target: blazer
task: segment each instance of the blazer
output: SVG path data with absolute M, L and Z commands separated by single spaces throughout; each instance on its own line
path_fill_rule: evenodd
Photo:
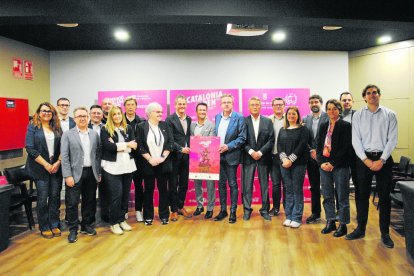
M 325 140 L 328 130 L 329 125 L 329 121 L 322 123 L 319 129 L 318 133 L 319 133 L 317 141 L 317 161 L 320 166 L 323 163 L 327 162 L 331 163 L 334 167 L 346 167 L 350 165 L 350 161 L 352 144 L 352 131 L 351 124 L 341 119 L 336 122 L 332 135 L 331 140 L 331 148 L 330 157 L 323 156 L 323 151 Z
M 216 136 L 215 129 L 215 127 L 213 123 L 207 119 L 206 120 L 204 124 L 201 129 L 200 135 L 203 136 Z M 190 130 L 191 136 L 192 136 L 196 135 L 194 133 L 197 123 L 198 122 L 192 122 L 190 126 Z
M 271 154 L 274 146 L 275 140 L 273 125 L 271 119 L 265 117 L 260 115 L 259 129 L 258 132 L 257 143 L 256 141 L 253 124 L 252 118 L 249 114 L 249 116 L 245 117 L 246 129 L 246 142 L 244 145 L 243 164 L 250 164 L 257 163 L 261 165 L 267 165 L 271 163 L 272 158 Z M 253 159 L 249 153 L 248 153 L 251 149 L 255 151 L 259 151 L 263 154 L 261 158 L 257 161 Z
M 26 150 L 28 155 L 25 167 L 27 174 L 31 176 L 35 180 L 47 180 L 49 176 L 49 172 L 41 165 L 34 160 L 40 155 L 47 161 L 49 161 L 49 156 L 50 156 L 47 145 L 45 137 L 42 126 L 38 127 L 30 123 L 28 126 L 26 136 Z M 53 158 L 50 161 L 51 164 L 55 163 L 58 159 L 60 154 L 60 142 L 61 138 L 60 134 L 55 133 Z M 60 177 L 61 175 L 61 166 L 56 174 Z
M 191 118 L 188 116 L 186 117 L 187 127 L 186 133 L 185 133 L 179 118 L 177 114 L 173 113 L 167 117 L 165 121 L 172 132 L 174 142 L 173 143 L 173 153 L 172 157 L 180 158 L 184 156 L 188 158 L 188 154 L 185 154 L 181 153 L 182 148 L 186 146 L 189 147 L 190 145 L 190 138 L 191 134 L 190 132 Z
M 109 133 L 105 127 L 102 127 L 100 136 L 101 140 L 102 154 L 102 160 L 106 160 L 108 161 L 115 162 L 116 161 L 117 153 L 117 148 L 116 144 L 119 140 L 118 136 L 116 132 L 114 132 L 113 136 L 110 136 Z M 135 140 L 135 134 L 132 128 L 128 125 L 127 124 L 126 132 L 122 132 L 125 142 L 127 142 Z M 133 157 L 133 153 L 131 153 L 135 150 L 132 150 L 130 154 L 130 156 L 131 160 Z M 109 138 L 112 138 L 113 142 L 109 141 Z
M 137 115 L 135 115 L 135 119 L 133 121 L 129 122 L 127 118 L 126 121 L 128 125 L 130 125 L 134 132 L 136 138 L 137 136 L 137 128 L 138 124 L 144 121 L 145 121 L 145 119 Z M 134 158 L 138 158 L 139 157 L 139 153 L 138 150 L 132 152 Z M 126 113 L 125 114 L 124 113 L 126 119 Z
M 170 153 L 166 160 L 161 164 L 161 165 L 166 173 L 172 165 L 171 157 L 171 153 L 174 146 L 173 134 L 172 133 L 166 122 L 161 121 L 158 126 L 163 136 L 164 142 L 163 147 L 163 151 L 168 150 L 170 151 Z M 140 155 L 147 154 L 151 154 L 148 146 L 147 141 L 149 130 L 149 125 L 148 120 L 139 124 L 137 128 L 137 139 L 139 150 L 138 149 Z M 155 171 L 153 166 L 144 158 L 138 158 L 137 161 L 140 168 L 142 168 L 143 175 L 149 176 L 154 175 Z
M 83 169 L 83 162 L 85 151 L 84 153 L 83 149 L 78 130 L 79 129 L 75 127 L 63 133 L 61 141 L 61 157 L 62 161 L 61 165 L 62 169 L 62 176 L 66 178 L 66 177 L 73 176 L 75 183 L 78 183 L 81 178 Z M 90 155 L 93 173 L 97 182 L 101 173 L 101 157 L 100 136 L 94 131 L 88 128 L 88 134 L 90 142 L 90 153 L 85 153 Z
M 69 116 L 69 129 L 71 129 L 75 127 L 76 125 L 76 124 L 73 118 Z
M 229 165 L 238 165 L 241 160 L 241 150 L 246 140 L 246 129 L 244 117 L 240 113 L 232 112 L 229 124 L 227 130 L 224 143 L 228 146 L 228 150 L 220 155 L 221 159 L 226 160 Z M 218 135 L 218 130 L 222 116 L 222 114 L 220 113 L 215 116 L 215 131 Z
M 312 127 L 312 117 L 313 119 L 312 113 L 308 115 L 303 119 L 304 126 L 305 125 L 309 131 L 309 137 L 308 144 L 309 150 L 316 149 L 317 145 L 316 144 L 316 137 L 318 134 L 317 132 L 314 139 L 314 135 Z M 325 122 L 329 121 L 329 118 L 325 112 L 322 112 L 321 115 L 318 125 L 317 131 L 318 133 L 321 124 Z

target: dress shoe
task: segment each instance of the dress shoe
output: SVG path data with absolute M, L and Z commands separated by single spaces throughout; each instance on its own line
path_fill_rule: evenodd
M 243 220 L 247 221 L 250 220 L 251 215 L 252 211 L 247 209 L 244 210 Z
M 71 243 L 75 243 L 77 240 L 77 231 L 70 231 L 68 238 L 68 242 Z
M 172 212 L 170 216 L 170 220 L 174 222 L 178 220 L 178 213 L 176 212 Z
M 194 213 L 193 212 L 193 216 L 197 216 L 204 212 L 204 207 L 197 207 Z
M 91 226 L 89 225 L 83 225 L 85 226 L 81 226 L 81 228 L 80 233 L 90 235 L 88 236 L 93 236 L 97 234 L 96 230 Z
M 384 246 L 388 248 L 392 248 L 394 247 L 394 243 L 390 237 L 390 235 L 388 234 L 382 234 L 381 236 L 381 240 Z
M 54 237 L 58 237 L 61 236 L 61 230 L 58 228 L 55 228 L 51 229 L 51 231 Z
M 119 225 L 123 231 L 131 231 L 132 229 L 132 227 L 125 221 L 124 221 L 119 224 Z
M 229 223 L 233 224 L 237 221 L 236 212 L 231 212 L 230 215 L 229 219 Z
M 117 235 L 121 235 L 125 233 L 124 232 L 121 228 L 119 224 L 114 224 L 116 225 L 112 225 L 111 224 L 110 229 L 112 232 L 113 233 Z
M 300 222 L 292 221 L 291 220 L 290 227 L 293 228 L 298 228 L 302 225 L 301 224 Z
M 278 216 L 280 213 L 281 212 L 277 209 L 275 209 L 274 207 L 269 211 L 269 215 L 272 216 Z
M 335 230 L 337 229 L 335 222 L 335 220 L 330 220 L 332 221 L 328 221 L 326 225 L 321 231 L 322 234 L 326 234 L 330 233 Z
M 312 215 L 306 219 L 306 224 L 310 224 L 319 223 L 321 221 L 320 214 L 318 215 L 314 214 L 310 214 Z
M 181 215 L 185 217 L 186 218 L 190 218 L 193 216 L 184 208 L 178 210 L 178 215 Z
M 142 211 L 136 211 L 136 218 L 137 222 L 144 222 L 143 213 Z
M 42 236 L 47 239 L 50 239 L 54 237 L 53 233 L 51 232 L 53 231 L 47 230 L 45 231 L 41 231 L 41 236 Z
M 263 220 L 270 221 L 271 221 L 271 215 L 270 217 L 269 213 L 264 212 L 266 213 L 261 213 L 261 216 L 265 219 Z
M 341 237 L 347 234 L 347 228 L 346 224 L 343 224 L 341 223 L 338 228 L 334 233 L 333 236 L 336 237 Z
M 153 224 L 153 220 L 151 219 L 146 219 L 144 222 L 146 226 L 151 226 Z
M 213 211 L 207 211 L 204 217 L 204 219 L 208 219 L 212 218 L 213 214 Z
M 229 214 L 225 211 L 220 211 L 220 212 L 215 218 L 214 216 L 214 221 L 220 221 L 227 217 L 228 215 Z
M 352 233 L 346 235 L 345 238 L 347 240 L 353 240 L 360 239 L 365 237 L 365 231 L 361 230 L 358 226 Z
M 162 225 L 166 225 L 170 223 L 169 222 L 168 218 L 163 218 L 162 220 L 161 218 L 161 223 Z
M 288 227 L 290 227 L 290 225 L 292 221 L 288 219 L 287 219 L 283 222 L 283 226 Z

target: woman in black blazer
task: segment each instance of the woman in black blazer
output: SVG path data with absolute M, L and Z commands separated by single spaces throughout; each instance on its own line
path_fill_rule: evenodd
M 172 164 L 169 155 L 173 145 L 173 138 L 171 130 L 165 122 L 161 121 L 162 117 L 162 106 L 157 103 L 153 102 L 146 107 L 146 112 L 148 120 L 138 125 L 137 134 L 137 138 L 139 146 L 139 153 L 144 157 L 138 160 L 142 163 L 139 167 L 143 169 L 144 181 L 144 199 L 143 214 L 146 225 L 152 225 L 154 214 L 154 209 L 153 198 L 155 183 L 155 179 L 157 179 L 157 185 L 159 193 L 159 215 L 162 225 L 168 224 L 169 220 L 168 197 L 167 180 L 172 170 Z
M 60 194 L 62 186 L 62 177 L 60 165 L 60 141 L 62 133 L 60 126 L 60 122 L 55 108 L 49 102 L 44 102 L 39 105 L 31 121 L 28 126 L 26 137 L 26 150 L 28 155 L 25 168 L 27 172 L 35 182 L 37 193 L 37 208 L 39 228 L 42 236 L 48 239 L 61 235 L 60 226 Z
M 351 134 L 351 124 L 339 118 L 342 111 L 342 107 L 339 101 L 332 99 L 326 102 L 326 111 L 330 121 L 321 124 L 319 130 L 317 139 L 317 161 L 320 167 L 320 172 L 322 192 L 324 198 L 323 202 L 327 223 L 320 233 L 327 234 L 335 230 L 333 237 L 339 237 L 343 236 L 348 233 L 346 224 L 350 223 L 349 192 L 349 181 L 350 171 L 349 166 L 352 141 Z M 335 218 L 335 188 L 338 194 L 339 212 L 339 218 L 340 226 L 336 229 Z
M 128 125 L 120 107 L 114 105 L 109 112 L 106 124 L 101 130 L 100 136 L 102 147 L 102 169 L 103 182 L 106 188 L 109 205 L 109 217 L 110 229 L 114 234 L 121 235 L 125 231 L 131 231 L 132 229 L 125 220 L 125 215 L 128 211 L 129 195 L 132 178 L 132 173 L 137 169 L 131 151 L 136 150 L 137 146 L 133 129 Z

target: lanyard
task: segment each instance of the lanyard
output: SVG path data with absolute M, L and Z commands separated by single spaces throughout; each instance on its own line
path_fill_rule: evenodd
M 160 147 L 161 146 L 162 134 L 159 127 L 158 126 L 158 130 L 160 139 L 157 143 L 157 139 L 156 134 L 150 125 L 149 126 L 149 127 L 154 136 L 156 146 Z

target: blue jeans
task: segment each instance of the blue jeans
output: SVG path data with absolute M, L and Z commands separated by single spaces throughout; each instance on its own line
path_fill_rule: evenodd
M 303 183 L 305 175 L 306 169 L 306 165 L 294 165 L 288 169 L 281 167 L 282 178 L 286 188 L 286 198 L 285 209 L 286 219 L 301 223 L 302 219 L 304 205 L 303 192 Z
M 331 221 L 335 220 L 335 188 L 338 194 L 339 210 L 339 223 L 346 224 L 350 223 L 349 191 L 349 167 L 344 167 L 342 168 L 336 168 L 331 172 L 327 172 L 321 169 L 320 168 L 320 172 L 323 200 L 323 205 L 327 221 Z
M 233 166 L 228 164 L 225 160 L 220 160 L 220 174 L 218 183 L 219 189 L 219 195 L 220 199 L 221 211 L 227 211 L 227 188 L 226 183 L 228 182 L 230 189 L 230 193 L 231 205 L 230 212 L 236 212 L 237 208 L 238 195 L 237 174 L 237 169 L 238 165 Z
M 51 229 L 60 227 L 60 195 L 62 187 L 62 178 L 57 176 L 56 174 L 52 174 L 48 176 L 48 180 L 36 180 L 35 183 L 37 191 L 37 209 L 39 228 L 40 231 L 46 231 Z

